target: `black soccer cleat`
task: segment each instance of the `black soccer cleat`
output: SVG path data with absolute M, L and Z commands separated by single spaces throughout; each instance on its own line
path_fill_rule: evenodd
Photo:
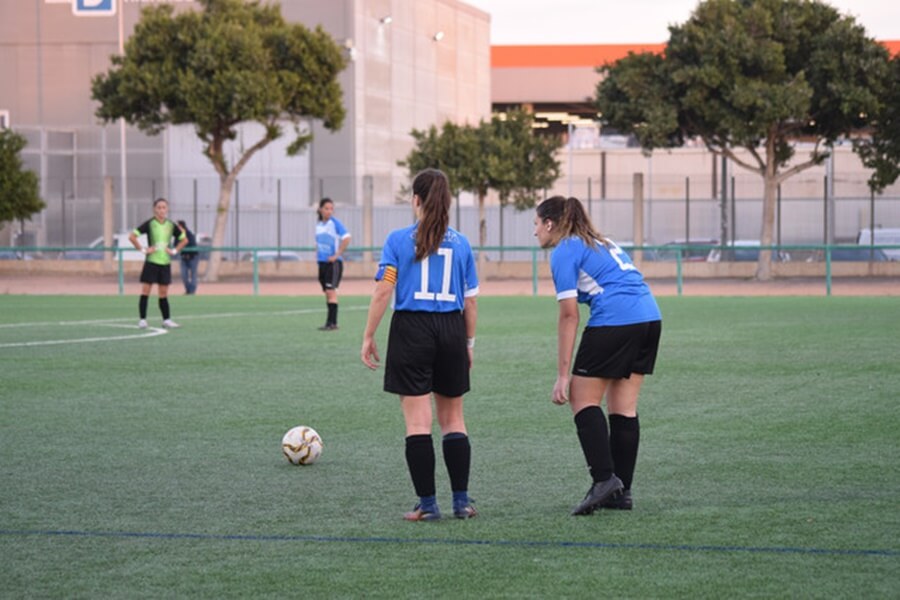
M 605 501 L 599 507 L 605 509 L 624 510 L 632 510 L 633 506 L 632 494 L 630 489 L 627 489 L 618 494 L 611 497 Z
M 624 487 L 622 482 L 617 476 L 613 475 L 610 479 L 600 482 L 595 482 L 588 491 L 584 499 L 572 510 L 571 515 L 590 515 L 606 501 L 620 493 Z

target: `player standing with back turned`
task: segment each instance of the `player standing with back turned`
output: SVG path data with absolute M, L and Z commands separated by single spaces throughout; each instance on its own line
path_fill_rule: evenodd
M 410 521 L 438 520 L 441 516 L 435 496 L 435 455 L 432 438 L 432 393 L 442 436 L 443 457 L 451 483 L 454 517 L 464 519 L 476 516 L 477 512 L 468 496 L 471 450 L 463 415 L 463 395 L 470 390 L 470 371 L 476 331 L 478 282 L 473 253 L 467 239 L 449 226 L 450 194 L 448 181 L 442 171 L 427 169 L 417 174 L 413 182 L 413 205 L 418 221 L 412 226 L 392 231 L 385 241 L 361 348 L 362 363 L 374 370 L 380 359 L 374 337 L 392 296 L 395 304 L 391 323 L 385 364 L 384 391 L 399 394 L 406 427 L 406 461 L 419 502 L 403 517 Z

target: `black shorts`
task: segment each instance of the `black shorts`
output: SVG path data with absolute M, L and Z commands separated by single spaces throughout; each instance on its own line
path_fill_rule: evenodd
M 647 375 L 652 373 L 655 365 L 661 333 L 661 321 L 649 322 L 620 326 L 585 327 L 573 366 L 572 374 L 577 376 L 613 379 L 629 378 L 632 373 Z
M 171 284 L 171 265 L 160 265 L 147 261 L 145 261 L 140 278 L 141 283 L 155 284 L 167 286 Z
M 395 311 L 392 317 L 385 363 L 384 391 L 405 396 L 417 396 L 433 392 L 450 397 L 461 396 L 470 390 L 469 365 L 464 316 L 461 312 L 441 313 L 402 311 Z
M 338 289 L 342 278 L 343 266 L 343 262 L 339 260 L 332 262 L 318 262 L 318 279 L 324 291 L 331 289 Z

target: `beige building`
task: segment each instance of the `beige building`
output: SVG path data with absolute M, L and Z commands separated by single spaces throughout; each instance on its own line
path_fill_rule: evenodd
M 211 229 L 211 201 L 219 184 L 213 170 L 199 153 L 200 145 L 189 126 L 170 128 L 162 135 L 150 138 L 134 128 L 99 124 L 90 95 L 90 78 L 110 68 L 110 57 L 130 35 L 144 7 L 166 2 L 181 10 L 196 10 L 197 4 L 188 0 L 25 0 L 0 4 L 0 117 L 29 140 L 24 161 L 40 176 L 41 192 L 49 207 L 35 220 L 33 241 L 41 245 L 82 244 L 99 234 L 103 177 L 114 178 L 116 229 L 126 229 L 150 214 L 150 199 L 168 194 L 177 210 L 193 212 L 200 229 Z M 334 134 L 313 123 L 315 141 L 301 157 L 286 158 L 282 139 L 254 157 L 239 179 L 238 200 L 244 208 L 307 207 L 330 195 L 339 205 L 394 204 L 408 174 L 398 164 L 414 145 L 409 132 L 448 120 L 473 123 L 490 115 L 490 72 L 489 15 L 457 0 L 282 0 L 282 13 L 288 21 L 321 26 L 347 51 L 348 67 L 340 76 L 347 116 L 342 129 Z M 231 152 L 253 140 L 254 127 L 246 126 Z

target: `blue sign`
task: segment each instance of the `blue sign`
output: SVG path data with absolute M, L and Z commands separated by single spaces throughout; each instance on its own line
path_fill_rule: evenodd
M 72 0 L 72 10 L 74 15 L 79 16 L 112 16 L 116 14 L 116 8 L 117 0 Z

